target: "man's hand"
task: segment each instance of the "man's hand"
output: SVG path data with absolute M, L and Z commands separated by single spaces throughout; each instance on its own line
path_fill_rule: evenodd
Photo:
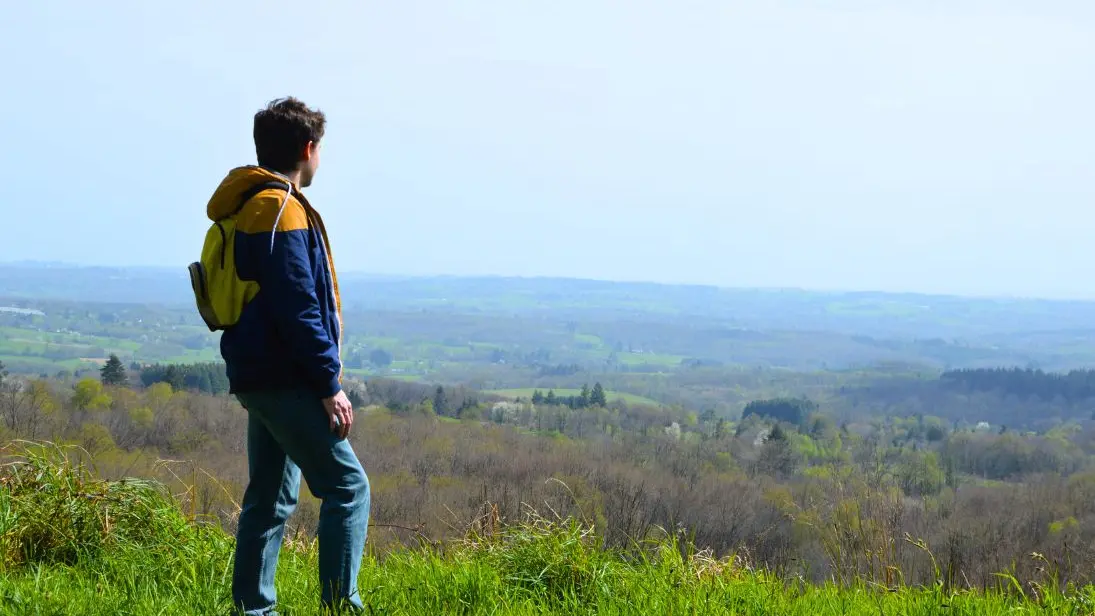
M 330 429 L 338 434 L 340 438 L 346 438 L 350 431 L 351 426 L 353 422 L 353 410 L 352 405 L 344 391 L 340 391 L 335 396 L 321 400 L 330 419 Z

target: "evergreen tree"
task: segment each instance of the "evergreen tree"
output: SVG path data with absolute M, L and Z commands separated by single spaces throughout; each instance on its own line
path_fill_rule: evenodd
M 590 405 L 591 401 L 591 392 L 588 384 L 584 384 L 581 390 L 579 398 L 576 405 L 580 408 L 586 408 Z
M 216 369 L 212 371 L 212 393 L 219 395 L 227 393 L 229 391 L 230 385 L 227 375 L 225 366 L 222 364 L 215 364 Z
M 776 424 L 772 429 L 765 441 L 757 461 L 758 467 L 765 472 L 782 476 L 787 476 L 793 474 L 796 465 L 796 461 L 791 444 L 786 434 L 780 425 Z
M 590 403 L 595 406 L 604 407 L 607 405 L 607 399 L 605 391 L 600 382 L 596 382 L 590 395 Z
M 444 388 L 439 384 L 435 390 L 435 394 L 433 400 L 433 409 L 436 414 L 443 415 L 447 415 L 449 411 L 449 405 Z
M 715 431 L 715 439 L 721 439 L 725 436 L 726 432 L 726 427 L 727 421 L 723 418 L 719 418 L 716 424 Z
M 180 367 L 174 364 L 168 364 L 164 370 L 162 381 L 170 384 L 174 391 L 182 391 L 185 387 L 185 373 Z
M 932 425 L 926 429 L 926 437 L 929 442 L 937 442 L 942 440 L 945 438 L 945 434 L 944 430 L 940 427 L 936 425 Z
M 557 405 L 557 399 L 554 390 L 549 390 L 544 402 L 548 405 Z
M 100 370 L 101 380 L 104 385 L 121 386 L 128 384 L 128 379 L 125 367 L 119 358 L 115 354 L 111 354 L 108 360 Z
M 393 357 L 391 353 L 383 349 L 378 348 L 372 351 L 369 356 L 370 363 L 379 368 L 388 368 L 393 362 Z
M 355 410 L 362 408 L 365 404 L 365 400 L 359 392 L 355 389 L 347 390 L 347 397 Z
M 779 424 L 775 424 L 765 440 L 765 442 L 779 442 L 786 441 L 787 437 L 785 433 Z
M 817 410 L 817 406 L 814 402 L 804 399 L 776 398 L 767 400 L 755 400 L 748 403 L 742 413 L 743 420 L 751 415 L 757 415 L 801 426 L 809 414 Z
M 538 405 L 544 403 L 544 394 L 538 389 L 534 391 L 531 399 L 533 404 L 537 404 Z

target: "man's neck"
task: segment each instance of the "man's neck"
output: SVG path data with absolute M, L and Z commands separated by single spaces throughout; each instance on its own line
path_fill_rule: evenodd
M 301 171 L 298 170 L 284 175 L 293 183 L 294 187 L 300 188 L 301 183 Z
M 302 173 L 299 169 L 286 173 L 267 167 L 266 168 L 267 170 L 286 178 L 293 183 L 294 187 L 300 187 Z

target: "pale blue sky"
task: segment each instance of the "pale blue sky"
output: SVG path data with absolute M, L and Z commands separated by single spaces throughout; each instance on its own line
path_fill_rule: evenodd
M 0 100 L 5 186 L 0 261 L 24 259 L 184 267 L 200 250 L 207 195 L 230 167 L 253 162 L 251 115 L 269 99 L 291 93 L 326 111 L 330 119 L 322 167 L 309 196 L 327 219 L 340 269 L 389 273 L 543 275 L 763 286 L 1095 297 L 1095 2 L 983 1 L 543 1 L 233 2 L 19 2 L 5 7 L 0 37 L 7 86 Z

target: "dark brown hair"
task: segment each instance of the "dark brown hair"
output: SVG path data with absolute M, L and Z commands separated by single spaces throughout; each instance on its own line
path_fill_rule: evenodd
M 322 111 L 309 109 L 302 101 L 293 97 L 272 100 L 266 107 L 255 114 L 253 134 L 256 150 L 258 165 L 284 173 L 292 171 L 301 160 L 301 153 L 309 141 L 318 143 L 324 135 L 326 118 Z

